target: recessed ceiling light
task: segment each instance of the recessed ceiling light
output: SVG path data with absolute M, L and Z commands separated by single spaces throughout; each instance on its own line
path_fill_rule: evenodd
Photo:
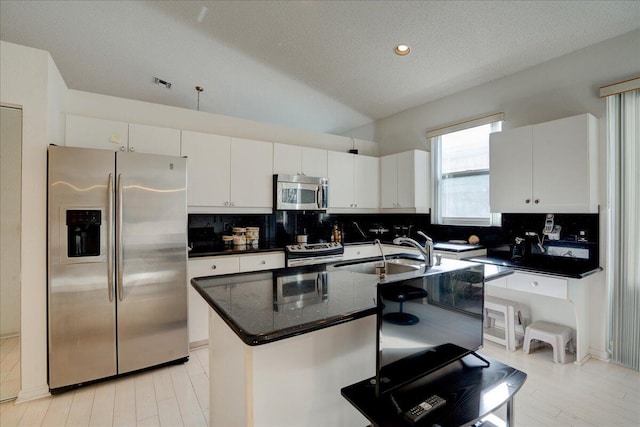
M 401 56 L 405 56 L 409 54 L 410 52 L 410 47 L 407 45 L 403 44 L 399 44 L 394 48 L 394 52 L 398 55 Z

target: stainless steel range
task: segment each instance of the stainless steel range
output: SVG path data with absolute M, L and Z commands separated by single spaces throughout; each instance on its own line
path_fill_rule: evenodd
M 335 242 L 329 242 L 327 243 L 318 243 L 289 245 L 285 247 L 285 252 L 286 266 L 288 267 L 308 265 L 319 264 L 338 261 L 342 260 L 344 252 L 344 248 L 342 244 Z

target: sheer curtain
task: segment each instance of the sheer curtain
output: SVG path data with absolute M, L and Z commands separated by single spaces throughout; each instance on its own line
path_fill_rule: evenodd
M 608 336 L 609 349 L 613 361 L 636 370 L 640 370 L 640 89 L 640 79 L 634 79 L 633 90 L 628 90 L 628 85 L 615 94 L 602 93 L 605 88 L 601 88 L 601 96 L 606 96 L 607 112 L 608 207 L 609 213 L 607 255 L 608 260 L 607 285 L 609 299 L 608 304 L 609 315 Z

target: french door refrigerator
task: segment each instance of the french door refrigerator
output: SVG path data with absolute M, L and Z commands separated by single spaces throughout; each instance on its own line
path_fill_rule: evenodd
M 50 146 L 48 156 L 48 351 L 49 387 L 53 392 L 84 383 L 171 362 L 182 362 L 188 359 L 187 302 L 187 237 L 186 158 L 59 146 Z

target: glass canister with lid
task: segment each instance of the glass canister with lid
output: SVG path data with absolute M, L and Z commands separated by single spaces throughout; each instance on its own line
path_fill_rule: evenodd
M 247 242 L 246 237 L 246 228 L 242 227 L 235 227 L 232 229 L 233 237 L 233 243 L 234 247 L 242 247 L 246 246 Z
M 259 227 L 246 227 L 246 242 L 247 246 L 253 248 L 257 249 L 259 245 Z

